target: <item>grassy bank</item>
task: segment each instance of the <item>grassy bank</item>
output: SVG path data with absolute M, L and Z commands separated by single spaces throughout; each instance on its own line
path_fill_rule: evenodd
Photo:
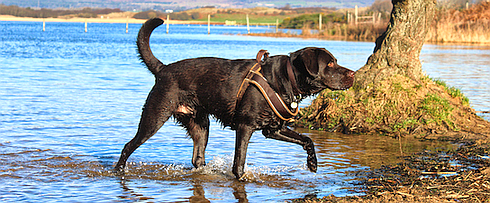
M 355 41 L 375 41 L 377 37 L 383 33 L 386 29 L 386 23 L 366 24 L 355 25 L 353 24 L 327 23 L 322 26 L 325 28 L 320 31 L 306 27 L 302 28 L 301 34 L 295 34 L 286 32 L 282 32 L 252 33 L 248 35 L 254 36 L 277 37 L 289 37 L 308 38 L 312 38 L 324 40 L 332 40 Z
M 438 43 L 465 43 L 488 44 L 490 43 L 490 2 L 483 2 L 473 5 L 467 9 L 453 9 L 440 6 L 436 14 L 436 21 L 434 24 L 433 28 L 429 33 L 428 41 Z
M 336 132 L 353 133 L 379 133 L 398 136 L 413 134 L 423 137 L 456 132 L 486 132 L 490 129 L 487 122 L 475 115 L 475 111 L 469 107 L 468 99 L 456 88 L 448 87 L 441 81 L 431 79 L 427 77 L 423 77 L 420 84 L 404 76 L 398 75 L 382 81 L 377 87 L 364 90 L 350 89 L 346 91 L 333 91 L 325 90 L 307 107 L 300 111 L 301 118 L 298 122 L 298 126 Z M 363 95 L 361 98 L 355 95 Z

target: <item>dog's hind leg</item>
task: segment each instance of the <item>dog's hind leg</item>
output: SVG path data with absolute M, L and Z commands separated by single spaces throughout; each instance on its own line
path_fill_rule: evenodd
M 177 107 L 172 108 L 170 104 L 175 102 L 171 102 L 167 99 L 168 102 L 161 98 L 161 95 L 152 91 L 149 96 L 143 110 L 139 125 L 138 130 L 134 138 L 125 145 L 118 162 L 115 167 L 115 170 L 118 172 L 123 171 L 127 160 L 132 153 L 159 130 L 172 114 L 172 109 Z
M 196 117 L 188 118 L 179 118 L 179 121 L 183 124 L 187 131 L 189 136 L 193 139 L 194 146 L 193 151 L 192 163 L 194 167 L 198 168 L 205 165 L 205 150 L 208 142 L 209 132 L 209 124 L 210 126 L 209 117 L 207 114 L 201 114 L 197 113 Z
M 301 145 L 307 153 L 307 165 L 310 171 L 315 172 L 317 171 L 317 160 L 313 141 L 308 137 L 300 134 L 286 127 L 284 127 L 284 128 L 278 131 L 271 131 L 266 129 L 262 131 L 264 136 L 268 138 L 294 143 Z

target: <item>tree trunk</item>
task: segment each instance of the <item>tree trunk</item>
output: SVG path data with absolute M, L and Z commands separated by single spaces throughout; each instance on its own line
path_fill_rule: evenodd
M 397 74 L 407 76 L 415 80 L 419 80 L 422 75 L 421 64 L 419 60 L 419 55 L 426 37 L 427 32 L 434 18 L 435 10 L 436 0 L 392 0 L 393 5 L 393 9 L 391 13 L 391 19 L 386 31 L 376 40 L 376 46 L 373 53 L 368 60 L 365 66 L 358 70 L 356 74 L 356 88 L 366 88 L 373 85 L 386 78 Z

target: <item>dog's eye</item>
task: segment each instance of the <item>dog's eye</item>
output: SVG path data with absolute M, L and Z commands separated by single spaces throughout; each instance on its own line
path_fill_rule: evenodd
M 332 62 L 330 62 L 326 65 L 329 67 L 333 68 L 334 67 L 334 63 Z

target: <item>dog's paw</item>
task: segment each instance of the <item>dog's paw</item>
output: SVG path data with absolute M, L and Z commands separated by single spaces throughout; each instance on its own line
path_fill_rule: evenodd
M 124 168 L 118 167 L 116 166 L 111 172 L 116 176 L 123 176 L 125 175 L 125 171 Z
M 316 173 L 317 171 L 317 161 L 316 154 L 314 153 L 310 154 L 309 154 L 307 158 L 307 166 L 310 171 Z
M 317 159 L 315 151 L 313 142 L 308 137 L 307 142 L 308 143 L 304 145 L 304 149 L 306 150 L 308 156 L 307 157 L 307 166 L 311 172 L 317 172 Z

